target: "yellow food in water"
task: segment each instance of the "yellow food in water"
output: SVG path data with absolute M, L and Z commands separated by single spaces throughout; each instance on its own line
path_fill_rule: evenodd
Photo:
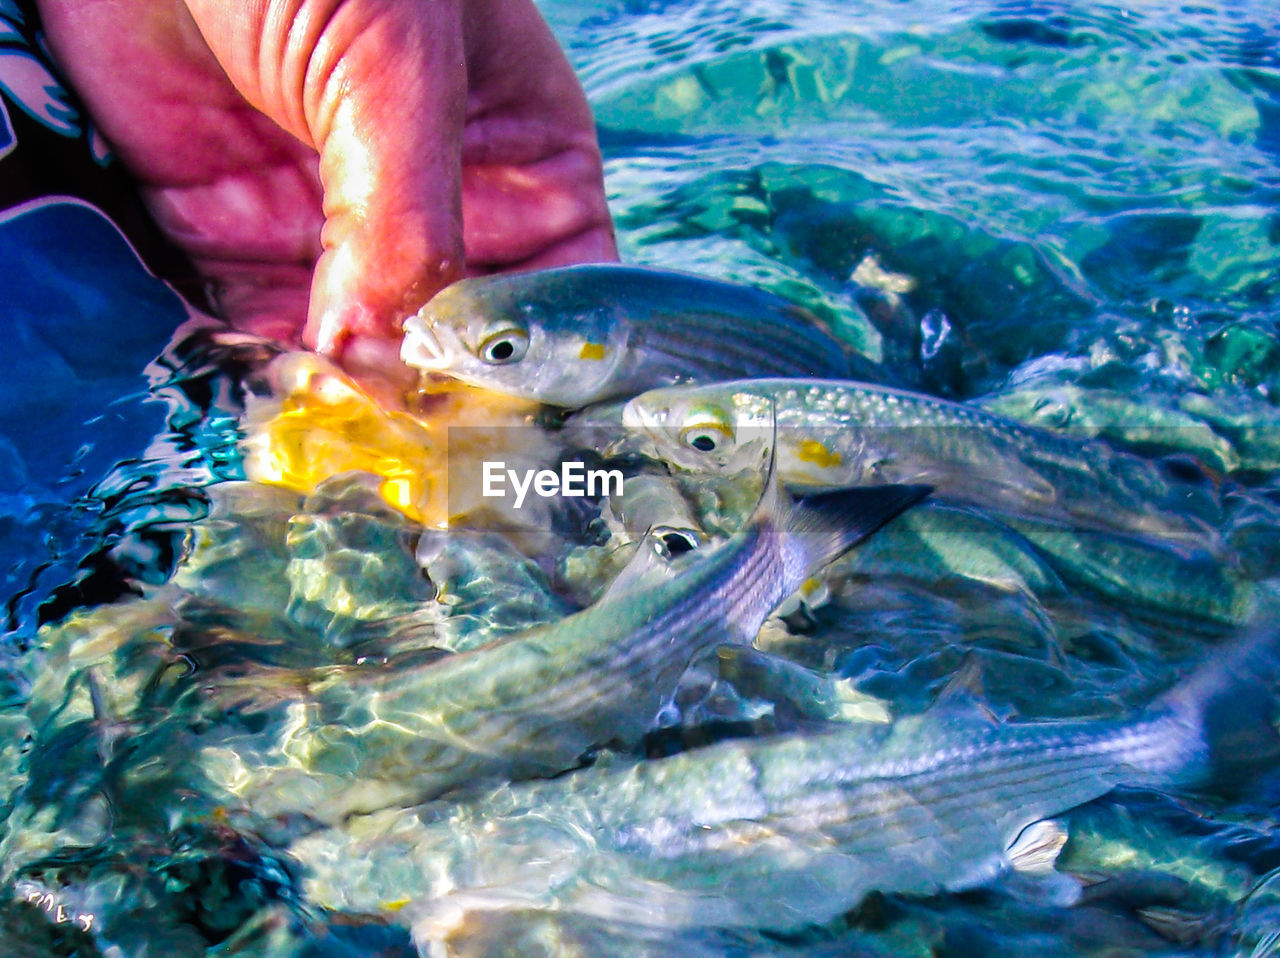
M 379 477 L 379 493 L 389 505 L 422 524 L 442 528 L 458 517 L 459 505 L 466 497 L 455 496 L 451 507 L 446 476 L 451 457 L 456 465 L 500 455 L 511 434 L 505 429 L 473 428 L 450 431 L 451 427 L 527 426 L 539 405 L 449 380 L 430 383 L 405 403 L 410 409 L 387 409 L 339 369 L 319 355 L 299 352 L 281 355 L 267 371 L 274 386 L 272 399 L 252 399 L 246 416 L 245 467 L 248 479 L 308 494 L 324 479 L 355 470 Z M 520 431 L 532 437 L 540 431 L 531 428 Z

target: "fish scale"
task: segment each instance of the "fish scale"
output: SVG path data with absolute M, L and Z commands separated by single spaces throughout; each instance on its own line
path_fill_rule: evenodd
M 763 378 L 696 386 L 654 388 L 626 403 L 621 416 L 629 436 L 614 445 L 649 455 L 686 470 L 735 472 L 748 466 L 759 442 L 777 430 L 779 471 L 785 484 L 796 489 L 830 489 L 870 482 L 925 482 L 935 485 L 937 499 L 969 504 L 1011 517 L 1042 519 L 1059 526 L 1152 537 L 1217 556 L 1224 548 L 1216 526 L 1223 521 L 1223 505 L 1210 482 L 1185 481 L 1165 473 L 1158 464 L 1098 442 L 1065 437 L 946 400 L 878 385 L 835 380 Z M 686 431 L 700 426 L 716 430 L 715 449 L 699 450 L 686 442 Z
M 717 376 L 730 369 L 755 365 L 776 370 L 804 368 L 807 374 L 821 375 L 820 370 L 830 370 L 829 375 L 847 375 L 849 367 L 848 360 L 838 343 L 817 328 L 794 322 L 784 326 L 776 322 L 748 322 L 734 316 L 717 329 L 707 329 L 702 337 L 682 338 L 683 331 L 699 332 L 697 326 L 674 324 L 663 327 L 664 343 L 654 343 L 655 348 L 665 347 L 668 352 L 675 352 L 673 345 L 689 343 L 691 359 L 717 369 Z M 707 378 L 706 374 L 698 374 L 699 379 Z
M 777 375 L 785 375 L 783 371 L 797 368 L 797 361 L 787 350 L 805 350 L 803 363 L 808 373 L 814 375 L 839 375 L 847 372 L 848 362 L 838 344 L 828 337 L 819 334 L 819 329 L 794 323 L 784 326 L 776 322 L 760 322 L 747 317 L 725 317 L 725 325 L 712 328 L 686 322 L 655 322 L 639 328 L 637 338 L 641 344 L 663 352 L 675 361 L 683 361 L 689 368 L 691 377 L 706 378 L 710 373 L 756 366 L 762 369 L 778 370 Z
M 785 358 L 785 353 L 774 351 L 785 348 L 789 351 L 811 348 L 809 343 L 771 343 L 772 350 L 766 353 L 758 350 L 726 347 L 721 341 L 690 342 L 639 340 L 647 355 L 640 359 L 640 363 L 652 363 L 652 356 L 661 355 L 669 375 L 677 381 L 694 382 L 733 377 L 743 368 L 756 369 L 761 375 L 786 375 L 797 370 L 798 364 Z M 845 371 L 829 364 L 807 362 L 801 367 L 805 373 L 823 369 L 837 376 Z

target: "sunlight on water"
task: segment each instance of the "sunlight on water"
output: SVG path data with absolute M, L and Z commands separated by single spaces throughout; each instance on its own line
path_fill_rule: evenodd
M 759 286 L 806 307 L 896 383 L 969 409 L 884 399 L 824 432 L 776 397 L 767 414 L 781 480 L 811 489 L 851 481 L 929 481 L 936 494 L 800 585 L 749 647 L 729 644 L 739 612 L 699 592 L 689 607 L 715 616 L 687 671 L 617 626 L 667 587 L 666 563 L 688 569 L 746 522 L 761 495 L 762 450 L 715 416 L 744 396 L 715 396 L 665 434 L 654 418 L 617 448 L 632 486 L 606 502 L 507 513 L 443 486 L 465 463 L 497 451 L 538 459 L 616 439 L 627 414 L 609 406 L 568 421 L 521 401 L 430 382 L 400 410 L 384 410 L 325 362 L 197 322 L 162 344 L 185 312 L 167 292 L 138 294 L 157 323 L 98 369 L 74 333 L 40 339 L 40 300 L 14 328 L 32 357 L 0 422 L 0 539 L 7 610 L 0 664 L 0 943 L 20 955 L 727 954 L 867 955 L 1273 953 L 1280 914 L 1276 778 L 1219 780 L 1201 794 L 1140 781 L 1093 802 L 1093 766 L 1066 773 L 1035 765 L 963 775 L 996 747 L 989 720 L 1130 719 L 1265 610 L 1280 566 L 1280 23 L 1270 4 L 753 0 L 543 0 L 542 7 L 582 78 L 597 115 L 623 258 Z M 1039 784 L 1074 796 L 1023 837 L 1009 875 L 979 853 Z M 962 777 L 895 793 L 895 775 L 931 747 Z M 838 790 L 840 782 L 880 761 L 890 770 L 870 812 Z M 509 642 L 600 601 L 610 614 Z M 721 462 L 690 453 L 688 429 L 711 430 Z M 1244 737 L 1234 758 L 1248 765 L 1262 745 Z M 851 407 L 824 393 L 821 416 Z

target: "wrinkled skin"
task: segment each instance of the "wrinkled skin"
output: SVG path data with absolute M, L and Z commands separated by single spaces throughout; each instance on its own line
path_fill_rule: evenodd
M 467 274 L 616 258 L 592 119 L 580 86 L 544 21 L 530 0 L 39 0 L 50 47 L 116 152 L 140 182 L 145 200 L 161 227 L 212 283 L 219 310 L 237 326 L 340 357 L 353 372 L 394 365 L 400 322 L 445 284 Z

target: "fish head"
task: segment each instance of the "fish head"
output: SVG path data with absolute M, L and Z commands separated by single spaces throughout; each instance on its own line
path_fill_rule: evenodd
M 608 385 L 626 349 L 626 327 L 606 308 L 585 310 L 555 299 L 553 286 L 531 279 L 536 273 L 462 280 L 441 291 L 405 323 L 401 357 L 406 364 L 422 371 L 442 373 L 481 387 L 558 406 L 579 408 L 609 393 Z
M 767 402 L 750 402 L 750 397 L 736 395 L 732 388 L 713 387 L 676 387 L 651 390 L 632 399 L 622 409 L 623 426 L 632 437 L 638 437 L 646 453 L 686 470 L 731 473 L 759 469 L 770 442 L 772 418 Z

